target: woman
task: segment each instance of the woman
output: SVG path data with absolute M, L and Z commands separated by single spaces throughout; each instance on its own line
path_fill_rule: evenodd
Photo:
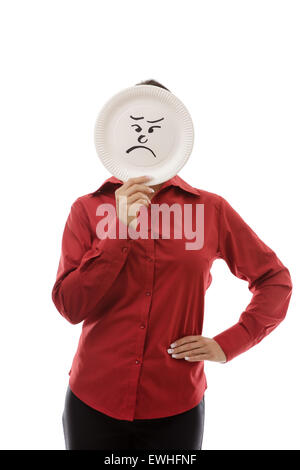
M 83 322 L 82 332 L 71 368 L 63 415 L 63 423 L 66 446 L 68 450 L 85 449 L 201 449 L 204 423 L 204 394 L 207 386 L 204 371 L 204 361 L 227 362 L 257 344 L 285 318 L 291 294 L 292 284 L 288 270 L 269 247 L 265 245 L 226 200 L 219 195 L 194 188 L 177 175 L 163 183 L 152 187 L 147 175 L 131 179 L 124 183 L 114 177 L 108 178 L 97 191 L 78 198 L 73 204 L 64 229 L 61 257 L 52 296 L 58 311 L 72 324 Z M 250 303 L 241 315 L 236 324 L 212 338 L 202 337 L 205 292 L 212 280 L 210 270 L 213 260 L 223 258 L 235 276 L 246 281 L 253 295 Z M 139 239 L 135 230 L 139 207 L 143 216 L 144 235 Z M 109 206 L 115 208 L 108 223 L 104 216 Z M 161 210 L 164 224 L 152 224 Z M 182 216 L 185 224 L 180 237 L 175 231 L 181 226 Z M 192 231 L 191 220 L 196 212 L 196 231 Z M 156 81 L 151 80 L 140 83 L 164 87 Z M 103 222 L 107 223 L 108 229 L 103 236 Z M 162 233 L 167 226 L 170 232 Z

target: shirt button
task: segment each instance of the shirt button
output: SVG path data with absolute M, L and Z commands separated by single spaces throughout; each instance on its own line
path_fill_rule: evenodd
M 141 329 L 144 329 L 145 327 L 144 323 L 143 325 L 142 323 L 140 326 Z
M 149 263 L 150 261 L 151 263 L 152 259 L 151 257 L 147 257 L 146 259 Z
M 125 254 L 128 250 L 128 248 L 127 247 L 123 247 L 122 250 Z
M 138 364 L 141 362 L 138 360 L 135 361 L 137 365 Z
M 149 292 L 148 290 L 146 293 L 147 296 L 150 296 L 151 294 L 150 290 Z

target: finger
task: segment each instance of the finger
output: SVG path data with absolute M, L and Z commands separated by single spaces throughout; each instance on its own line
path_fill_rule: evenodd
M 170 346 L 171 348 L 175 348 L 182 345 L 186 343 L 189 343 L 197 341 L 201 341 L 202 336 L 200 335 L 191 335 L 189 336 L 183 337 L 173 342 Z
M 187 354 L 187 353 L 191 354 L 193 350 L 194 354 L 197 351 L 202 353 L 202 352 L 206 351 L 206 349 L 205 345 L 199 345 L 199 342 L 194 342 L 196 343 L 188 343 L 184 345 L 177 348 L 172 348 L 168 349 L 168 352 L 171 354 L 176 354 L 174 355 L 183 354 Z
M 172 356 L 174 358 L 183 358 L 186 356 L 190 357 L 191 356 L 195 356 L 199 354 L 206 354 L 208 351 L 206 349 L 202 348 L 198 348 L 194 349 L 189 349 L 185 351 L 183 351 L 179 353 L 173 353 Z
M 132 196 L 127 197 L 127 204 L 129 205 L 138 200 L 139 199 L 145 199 L 150 205 L 150 198 L 145 194 L 141 192 L 137 192 L 131 195 Z
M 200 354 L 196 356 L 185 356 L 185 360 L 188 362 L 197 362 L 207 360 L 211 360 L 210 355 L 206 353 L 207 354 Z
M 139 177 L 129 178 L 122 186 L 122 188 L 126 189 L 130 186 L 134 184 L 144 183 L 149 181 L 152 179 L 151 177 L 147 175 L 144 175 Z
M 127 197 L 137 192 L 141 192 L 143 193 L 150 194 L 154 193 L 154 191 L 151 187 L 141 184 L 133 184 L 123 191 L 122 190 L 122 195 L 126 195 Z

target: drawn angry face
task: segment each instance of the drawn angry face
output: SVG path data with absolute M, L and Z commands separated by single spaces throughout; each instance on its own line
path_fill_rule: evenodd
M 134 145 L 127 149 L 126 152 L 128 154 L 137 149 L 144 149 L 150 152 L 156 158 L 157 156 L 154 151 L 151 147 L 151 134 L 157 132 L 161 129 L 161 125 L 157 124 L 164 120 L 164 117 L 158 119 L 152 120 L 146 120 L 144 116 L 134 116 L 130 115 L 131 122 L 130 126 L 137 134 L 137 145 Z

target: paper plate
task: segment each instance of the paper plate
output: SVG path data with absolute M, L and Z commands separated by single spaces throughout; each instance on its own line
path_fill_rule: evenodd
M 176 175 L 187 161 L 192 151 L 194 139 L 194 132 L 192 120 L 188 111 L 181 101 L 172 93 L 159 87 L 150 85 L 138 85 L 123 90 L 115 95 L 104 105 L 97 118 L 94 133 L 95 144 L 97 153 L 105 168 L 113 175 L 123 181 L 135 176 L 149 175 L 153 178 L 147 183 L 152 185 L 161 183 Z

